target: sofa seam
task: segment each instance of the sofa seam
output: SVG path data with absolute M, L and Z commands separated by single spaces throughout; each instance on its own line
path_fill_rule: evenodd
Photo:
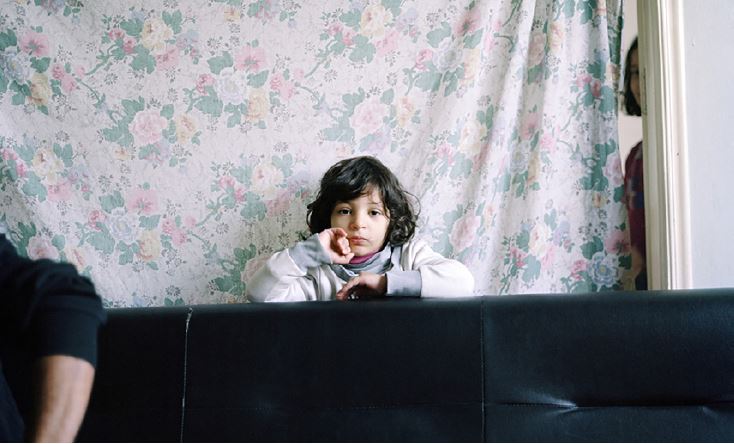
M 480 331 L 480 354 L 481 358 L 480 360 L 481 382 L 481 414 L 482 436 L 482 442 L 487 442 L 487 434 L 486 413 L 485 409 L 486 405 L 486 388 L 485 365 L 486 355 L 485 357 L 484 336 L 484 301 L 481 299 L 479 309 Z
M 182 383 L 181 406 L 180 435 L 179 442 L 184 442 L 184 430 L 185 424 L 186 404 L 187 382 L 188 352 L 189 327 L 193 312 L 193 307 L 189 307 L 185 323 L 184 338 L 184 351 L 183 362 Z

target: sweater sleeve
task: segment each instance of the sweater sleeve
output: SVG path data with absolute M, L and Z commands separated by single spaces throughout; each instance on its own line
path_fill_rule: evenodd
M 246 284 L 246 291 L 247 299 L 252 302 L 288 302 L 316 300 L 318 289 L 315 280 L 307 273 L 308 269 L 317 267 L 323 264 L 330 264 L 330 258 L 319 241 L 317 235 L 315 234 L 304 241 L 298 243 L 292 247 L 275 253 L 253 276 Z
M 426 242 L 418 240 L 405 245 L 402 260 L 404 269 L 420 271 L 421 287 L 421 297 L 462 297 L 473 296 L 474 286 L 474 277 L 467 267 L 459 261 L 447 258 L 432 250 Z
M 0 233 L 0 286 L 3 290 L 0 299 L 3 337 L 29 345 L 32 354 L 38 357 L 57 354 L 77 357 L 85 360 L 96 366 L 97 352 L 97 334 L 99 327 L 107 320 L 101 301 L 89 279 L 79 275 L 73 265 L 44 260 L 31 260 L 19 256 L 10 242 Z

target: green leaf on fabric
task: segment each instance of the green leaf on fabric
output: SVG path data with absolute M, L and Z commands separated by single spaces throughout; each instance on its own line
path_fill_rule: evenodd
M 229 53 L 225 51 L 221 56 L 209 58 L 207 62 L 209 66 L 211 72 L 215 74 L 220 74 L 224 68 L 232 67 L 234 63 L 232 57 Z
M 371 62 L 376 51 L 375 47 L 366 37 L 361 35 L 356 35 L 353 40 L 355 44 L 355 47 L 348 58 L 354 62 Z
M 112 194 L 104 195 L 99 198 L 100 204 L 104 212 L 110 213 L 113 209 L 118 208 L 124 207 L 124 200 L 120 192 L 116 190 Z
M 9 84 L 9 80 L 5 77 L 4 72 L 0 71 L 0 95 L 4 93 L 7 89 Z
M 516 240 L 516 244 L 519 249 L 525 252 L 528 252 L 529 248 L 530 233 L 528 229 L 523 229 L 517 236 Z
M 45 105 L 40 105 L 36 107 L 38 108 L 37 109 L 42 112 L 42 113 L 47 115 L 49 114 L 48 107 Z
M 181 32 L 182 15 L 180 11 L 176 11 L 175 13 L 171 14 L 164 11 L 162 15 L 163 21 L 172 28 L 173 32 L 177 34 Z
M 541 264 L 535 256 L 529 255 L 525 259 L 526 266 L 522 275 L 522 280 L 526 283 L 530 283 L 536 280 L 540 275 L 541 268 Z
M 65 245 L 65 239 L 63 235 L 58 235 L 57 233 L 52 239 L 52 244 L 56 249 L 60 251 L 64 249 Z
M 144 110 L 145 106 L 144 98 L 140 97 L 136 100 L 122 99 L 121 103 L 126 114 L 128 118 L 132 119 L 137 112 Z
M 266 206 L 258 195 L 252 192 L 248 192 L 245 199 L 246 201 L 244 206 L 240 213 L 246 220 L 251 220 L 256 219 L 262 221 L 265 217 L 267 210 Z
M 438 91 L 441 82 L 442 74 L 432 70 L 420 73 L 416 78 L 415 85 L 419 88 L 424 91 L 429 91 L 434 92 Z
M 174 106 L 170 104 L 166 105 L 161 108 L 160 115 L 165 118 L 170 119 L 173 117 L 174 111 Z
M 624 198 L 625 190 L 623 184 L 622 186 L 616 187 L 613 192 L 613 201 L 616 203 L 621 202 Z
M 153 57 L 148 49 L 140 45 L 138 45 L 135 50 L 136 54 L 131 63 L 132 68 L 137 71 L 144 71 L 149 74 L 153 72 L 155 68 L 156 64 L 155 58 Z
M 127 20 L 120 23 L 120 28 L 124 30 L 127 34 L 133 37 L 138 37 L 142 33 L 143 27 L 143 21 L 137 19 L 132 20 Z
M 562 5 L 561 7 L 563 12 L 567 19 L 573 16 L 575 12 L 576 4 L 576 0 L 565 0 Z
M 343 14 L 339 18 L 340 21 L 348 27 L 356 29 L 360 26 L 361 14 L 362 13 L 358 10 L 355 9 Z
M 214 279 L 213 281 L 219 291 L 226 292 L 230 292 L 234 288 L 236 284 L 236 280 L 231 276 L 226 276 L 224 277 L 219 277 Z
M 286 178 L 291 176 L 293 174 L 292 169 L 293 164 L 294 166 L 293 156 L 290 154 L 285 154 L 281 157 L 277 156 L 277 155 L 272 157 L 272 161 L 274 166 L 281 170 Z
M 105 227 L 102 231 L 96 231 L 87 237 L 87 242 L 97 250 L 105 254 L 112 254 L 115 248 L 115 241 L 110 234 L 109 230 Z
M 251 74 L 247 77 L 248 81 L 247 84 L 254 88 L 258 88 L 264 85 L 267 79 L 269 71 L 265 70 L 255 75 Z
M 238 167 L 231 170 L 230 174 L 239 182 L 245 185 L 250 185 L 251 181 L 252 169 L 248 166 L 243 167 Z
M 160 215 L 156 215 L 152 216 L 139 216 L 139 227 L 151 230 L 157 228 L 160 219 Z
M 340 141 L 349 142 L 353 141 L 354 135 L 353 129 L 348 126 L 342 125 L 332 127 L 321 130 L 321 133 L 325 140 L 332 141 Z
M 392 88 L 387 90 L 382 94 L 381 99 L 380 101 L 385 104 L 389 105 L 392 103 L 394 96 L 394 91 Z
M 586 259 L 591 260 L 591 259 L 595 253 L 603 251 L 604 247 L 603 243 L 600 237 L 594 236 L 590 242 L 584 243 L 581 247 L 582 254 Z
M 32 172 L 28 173 L 28 178 L 25 184 L 23 185 L 22 190 L 27 196 L 32 196 L 37 197 L 40 202 L 45 201 L 47 196 L 47 191 L 36 174 Z
M 234 127 L 240 124 L 241 122 L 241 113 L 237 110 L 235 110 L 230 116 L 227 121 L 227 127 L 230 128 Z
M 195 107 L 204 113 L 211 115 L 215 117 L 219 117 L 222 113 L 223 103 L 216 95 L 208 95 L 210 96 L 205 96 L 196 101 Z
M 450 178 L 454 179 L 467 178 L 470 176 L 473 165 L 472 161 L 466 157 L 463 153 L 459 153 L 456 157 L 452 168 L 450 174 Z
M 437 48 L 442 40 L 451 35 L 451 29 L 447 21 L 441 22 L 441 28 L 431 31 L 427 33 L 427 38 L 429 43 L 432 47 Z
M 364 101 L 365 96 L 365 92 L 360 86 L 358 93 L 352 94 L 346 94 L 342 95 L 342 100 L 347 106 L 347 114 L 349 115 L 353 114 L 353 112 L 357 105 Z
M 133 249 L 129 246 L 122 242 L 118 242 L 117 248 L 121 253 L 118 261 L 119 265 L 125 265 L 133 262 Z
M 483 30 L 481 29 L 470 35 L 465 36 L 463 41 L 466 48 L 473 49 L 482 41 Z
M 26 96 L 20 93 L 13 95 L 11 102 L 14 105 L 23 105 L 25 102 L 25 98 Z
M 601 112 L 606 114 L 614 112 L 616 109 L 616 96 L 614 93 L 613 89 L 608 86 L 603 86 L 601 90 L 601 102 L 599 108 Z
M 63 161 L 65 166 L 68 167 L 72 166 L 73 160 L 73 150 L 70 144 L 66 144 L 62 147 L 61 145 L 54 143 L 53 150 L 57 157 Z
M 31 65 L 37 72 L 41 73 L 45 72 L 48 68 L 50 64 L 50 57 L 45 57 L 40 59 L 36 58 L 31 58 Z
M 401 5 L 403 2 L 403 0 L 382 0 L 382 5 L 383 5 L 385 9 L 390 10 L 392 14 L 394 17 L 398 17 L 400 14 L 400 9 Z
M 240 266 L 245 266 L 246 262 L 255 257 L 256 253 L 256 249 L 255 245 L 251 243 L 247 249 L 237 248 L 234 249 L 234 255 L 236 260 Z
M 577 7 L 581 12 L 581 23 L 585 24 L 593 19 L 594 15 L 594 11 L 596 10 L 597 6 L 597 0 L 582 0 L 578 3 Z
M 8 29 L 6 32 L 0 33 L 0 51 L 4 51 L 6 48 L 17 45 L 17 37 L 12 29 Z

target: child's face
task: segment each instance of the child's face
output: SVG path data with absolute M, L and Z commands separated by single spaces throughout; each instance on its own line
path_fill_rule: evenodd
M 638 105 L 641 105 L 640 80 L 639 82 L 639 65 L 638 50 L 634 50 L 630 56 L 630 89 Z
M 331 228 L 343 228 L 347 233 L 350 247 L 355 256 L 364 256 L 379 251 L 385 243 L 389 224 L 389 217 L 382 201 L 379 192 L 373 187 L 369 192 L 347 202 L 337 202 L 331 214 Z

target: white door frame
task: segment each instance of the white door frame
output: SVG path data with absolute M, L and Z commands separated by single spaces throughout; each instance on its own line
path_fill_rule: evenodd
M 688 177 L 688 151 L 687 146 L 685 80 L 683 25 L 683 0 L 640 0 L 638 6 L 639 51 L 642 101 L 643 133 L 643 148 L 648 284 L 649 289 L 685 289 L 692 287 L 690 233 L 690 207 Z

